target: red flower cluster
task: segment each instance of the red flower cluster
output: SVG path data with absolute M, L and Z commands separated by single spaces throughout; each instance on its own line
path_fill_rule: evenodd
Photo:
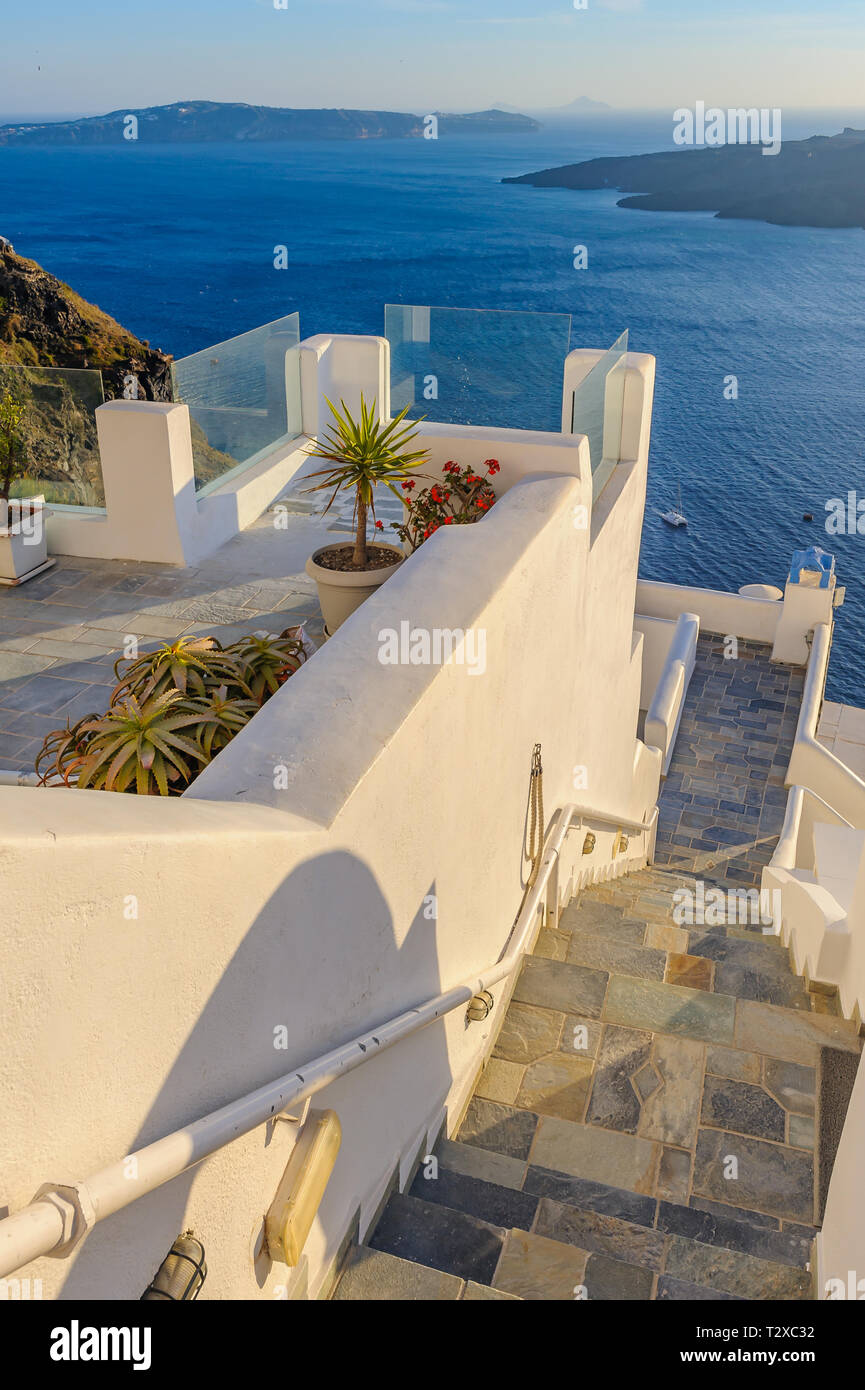
M 413 551 L 443 525 L 466 524 L 479 520 L 495 504 L 496 496 L 488 480 L 501 470 L 497 460 L 489 459 L 485 461 L 486 476 L 482 477 L 469 466 L 463 467 L 451 459 L 443 467 L 443 472 L 447 477 L 447 486 L 436 483 L 420 492 L 416 498 L 403 498 L 409 513 L 406 522 L 395 527 L 402 540 L 409 542 Z M 414 479 L 401 484 L 404 490 L 409 493 L 414 487 Z

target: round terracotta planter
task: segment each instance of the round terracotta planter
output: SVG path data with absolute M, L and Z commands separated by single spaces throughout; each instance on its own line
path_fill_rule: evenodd
M 316 581 L 319 599 L 324 619 L 326 636 L 330 637 L 347 618 L 397 570 L 404 561 L 405 555 L 397 547 L 384 544 L 370 544 L 369 550 L 391 552 L 395 558 L 394 564 L 383 568 L 367 571 L 340 571 L 326 568 L 316 563 L 316 558 L 322 551 L 335 548 L 332 543 L 319 548 L 306 562 L 306 573 Z

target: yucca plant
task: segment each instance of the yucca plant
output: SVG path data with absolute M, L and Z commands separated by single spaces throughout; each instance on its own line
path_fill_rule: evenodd
M 327 461 L 331 466 L 308 476 L 323 479 L 306 491 L 332 490 L 325 512 L 330 508 L 340 492 L 355 490 L 354 519 L 356 531 L 351 563 L 353 567 L 362 568 L 367 564 L 367 524 L 370 511 L 375 521 L 374 495 L 376 486 L 382 484 L 402 500 L 396 484 L 408 478 L 417 465 L 428 458 L 428 451 L 409 449 L 418 436 L 413 424 L 403 427 L 402 423 L 408 412 L 408 405 L 393 419 L 385 423 L 377 418 L 375 399 L 369 407 L 361 394 L 361 418 L 356 422 L 342 399 L 339 409 L 326 397 L 334 423 L 326 429 L 323 439 L 306 451 L 310 456 Z
M 85 725 L 89 726 L 100 717 L 93 712 L 70 726 L 68 719 L 65 728 L 48 733 L 36 758 L 35 769 L 43 786 L 70 785 L 70 775 L 74 773 L 85 754 L 90 734 L 83 731 Z
M 243 679 L 245 687 L 259 706 L 271 695 L 296 671 L 306 658 L 302 639 L 293 635 L 297 630 L 288 629 L 277 637 L 265 632 L 253 634 L 231 645 L 226 651 L 236 662 Z
M 223 684 L 247 699 L 251 693 L 244 680 L 235 658 L 212 637 L 180 637 L 173 643 L 165 644 L 155 651 L 131 660 L 122 676 L 119 669 L 125 659 L 121 658 L 113 666 L 118 682 L 111 699 L 112 704 L 130 695 L 142 702 L 173 689 L 192 697 L 205 698 L 209 690 Z
M 112 704 L 104 716 L 82 723 L 80 733 L 87 736 L 86 746 L 76 766 L 78 788 L 167 796 L 182 792 L 208 757 L 203 746 L 203 731 L 206 725 L 216 722 L 216 717 L 203 702 L 186 700 L 177 689 L 164 691 L 140 702 L 133 694 Z

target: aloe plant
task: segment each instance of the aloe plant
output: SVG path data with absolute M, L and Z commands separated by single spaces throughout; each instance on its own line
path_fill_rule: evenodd
M 81 725 L 81 733 L 89 736 L 83 754 L 76 766 L 78 787 L 120 792 L 133 791 L 139 794 L 178 794 L 189 783 L 200 765 L 209 761 L 199 738 L 203 727 L 215 717 L 204 703 L 185 700 L 180 690 L 166 690 L 141 702 L 132 694 L 112 704 L 105 715 Z M 179 730 L 197 730 L 193 738 Z
M 412 425 L 401 427 L 410 407 L 406 407 L 386 424 L 377 418 L 375 399 L 369 407 L 361 394 L 361 419 L 357 422 L 342 399 L 339 409 L 326 397 L 335 424 L 326 429 L 324 438 L 306 451 L 310 456 L 328 461 L 332 466 L 308 476 L 324 479 L 306 491 L 333 490 L 324 512 L 330 508 L 341 490 L 355 490 L 354 520 L 356 532 L 351 564 L 360 568 L 367 563 L 367 522 L 370 511 L 375 520 L 374 490 L 381 483 L 402 500 L 395 483 L 406 480 L 418 464 L 428 458 L 428 451 L 408 449 L 418 435 Z
M 133 659 L 122 676 L 118 669 L 125 659 L 121 658 L 113 666 L 118 683 L 112 696 L 112 704 L 130 694 L 140 701 L 173 689 L 183 694 L 205 698 L 209 689 L 224 684 L 229 688 L 235 688 L 248 698 L 250 694 L 234 657 L 212 637 L 180 637 L 173 643 L 165 644 L 155 651 Z
M 232 645 L 228 650 L 237 663 L 249 692 L 260 705 L 283 684 L 306 659 L 302 640 L 291 635 L 288 629 L 277 637 L 264 633 L 253 634 Z
M 240 731 L 261 707 L 256 699 L 232 699 L 223 685 L 210 693 L 207 706 L 209 717 L 200 728 L 198 740 L 206 761 L 210 762 Z
M 89 726 L 100 717 L 92 712 L 72 725 L 67 721 L 65 728 L 51 732 L 46 736 L 36 759 L 35 768 L 43 786 L 56 785 L 70 785 L 70 776 L 80 763 L 86 751 L 89 733 L 83 731 L 85 725 Z

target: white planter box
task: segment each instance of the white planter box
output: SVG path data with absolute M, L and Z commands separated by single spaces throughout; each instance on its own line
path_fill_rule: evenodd
M 42 497 L 0 502 L 0 584 L 18 584 L 47 568 L 54 562 L 47 559 L 47 534 L 45 522 L 47 514 Z

